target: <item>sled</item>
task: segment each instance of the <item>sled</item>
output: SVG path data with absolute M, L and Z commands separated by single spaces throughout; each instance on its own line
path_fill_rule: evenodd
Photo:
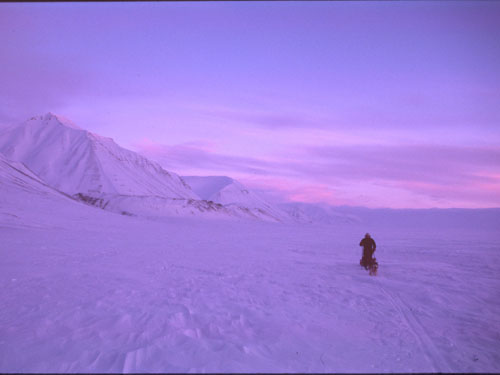
M 360 261 L 360 265 L 369 271 L 369 275 L 371 276 L 375 276 L 377 275 L 378 267 L 378 263 L 376 259 L 376 258 L 367 259 L 363 258 Z

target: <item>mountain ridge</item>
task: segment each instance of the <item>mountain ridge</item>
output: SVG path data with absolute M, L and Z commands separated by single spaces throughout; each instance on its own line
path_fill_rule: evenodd
M 83 202 L 101 208 L 120 213 L 139 213 L 146 216 L 157 215 L 198 215 L 223 218 L 247 218 L 270 221 L 282 221 L 287 219 L 287 215 L 277 211 L 270 205 L 254 205 L 251 201 L 227 199 L 228 191 L 216 199 L 204 199 L 194 192 L 190 185 L 180 176 L 164 169 L 161 165 L 137 153 L 119 146 L 112 138 L 102 136 L 83 129 L 64 117 L 49 112 L 45 115 L 35 116 L 17 126 L 9 127 L 0 133 L 0 152 L 7 158 L 25 164 L 42 181 L 51 187 Z M 236 196 L 243 190 L 250 196 L 254 196 L 237 181 L 225 176 L 219 182 L 219 188 L 214 189 L 214 194 L 220 194 L 223 187 L 234 186 L 228 192 Z
M 25 122 L 0 134 L 0 152 L 10 159 L 21 161 L 49 184 L 71 195 L 80 194 L 90 195 L 111 194 L 153 194 L 169 197 L 192 199 L 197 198 L 188 185 L 176 174 L 165 170 L 158 164 L 141 155 L 117 145 L 112 139 L 95 134 L 76 126 L 70 122 L 62 122 L 60 117 L 49 112 L 43 116 L 36 116 Z

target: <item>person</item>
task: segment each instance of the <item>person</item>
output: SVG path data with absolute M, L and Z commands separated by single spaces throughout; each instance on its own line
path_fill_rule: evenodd
M 362 257 L 360 261 L 360 265 L 364 267 L 367 271 L 369 268 L 371 273 L 376 271 L 376 269 L 374 270 L 376 264 L 376 260 L 372 256 L 376 249 L 376 243 L 371 237 L 369 233 L 366 233 L 364 238 L 360 242 L 359 246 L 363 246 L 363 253 Z

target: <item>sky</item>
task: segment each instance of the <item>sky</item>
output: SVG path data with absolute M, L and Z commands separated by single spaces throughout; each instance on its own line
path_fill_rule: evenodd
M 182 175 L 226 175 L 274 200 L 390 208 L 477 208 L 500 207 L 500 2 L 488 1 L 324 1 L 192 2 L 36 3 L 0 3 L 0 127 L 21 122 L 33 116 L 51 112 L 65 116 L 84 129 L 112 138 L 119 144 L 157 161 L 166 169 Z

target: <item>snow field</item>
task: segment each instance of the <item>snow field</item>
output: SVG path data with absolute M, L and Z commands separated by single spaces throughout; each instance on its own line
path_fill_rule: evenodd
M 378 245 L 375 255 L 380 265 L 378 277 L 371 277 L 359 265 L 361 250 L 357 244 L 367 230 L 360 225 L 316 226 L 178 218 L 151 220 L 118 215 L 89 207 L 50 202 L 50 209 L 34 206 L 32 211 L 19 209 L 17 222 L 6 215 L 0 216 L 0 227 L 2 259 L 0 277 L 0 372 L 442 372 L 497 372 L 500 366 L 499 248 L 494 233 L 471 232 L 459 237 L 456 230 L 444 229 L 440 233 L 398 232 L 396 228 L 369 228 Z

